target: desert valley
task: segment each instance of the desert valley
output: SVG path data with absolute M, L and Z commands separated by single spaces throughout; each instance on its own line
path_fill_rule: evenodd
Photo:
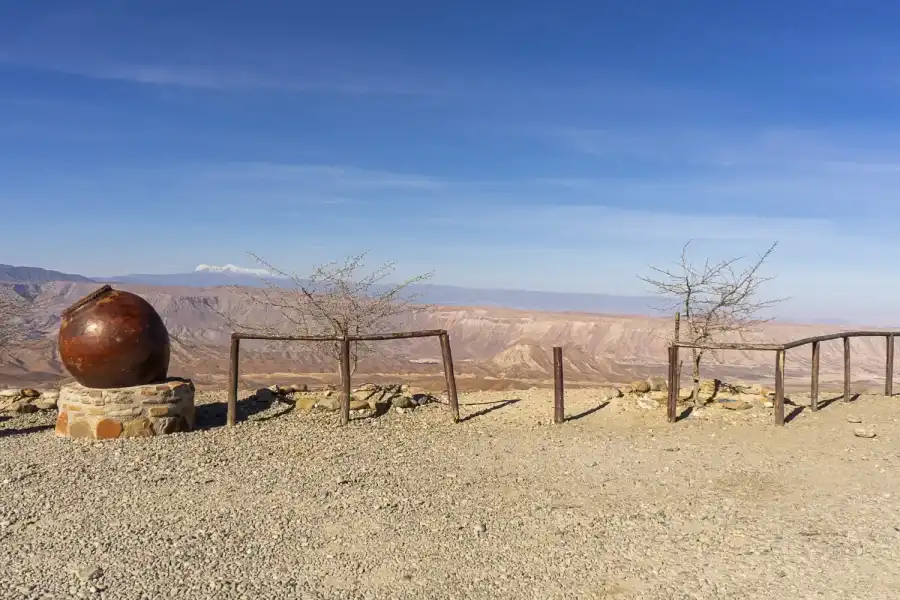
M 666 345 L 674 330 L 672 317 L 527 311 L 488 307 L 436 306 L 413 312 L 391 324 L 395 330 L 446 329 L 450 333 L 460 390 L 497 390 L 549 386 L 552 382 L 552 346 L 563 346 L 567 386 L 618 384 L 665 373 Z M 221 314 L 238 315 L 249 323 L 261 319 L 268 312 L 262 291 L 248 287 L 239 292 L 230 287 L 155 286 L 134 284 L 113 284 L 118 288 L 144 296 L 160 313 L 172 337 L 173 363 L 171 371 L 193 379 L 201 387 L 223 387 L 227 373 L 229 327 Z M 57 354 L 55 338 L 61 311 L 101 284 L 92 282 L 52 281 L 30 285 L 40 298 L 40 315 L 34 324 L 34 342 L 13 351 L 13 360 L 0 366 L 0 386 L 54 385 L 66 376 Z M 253 341 L 242 346 L 241 381 L 246 388 L 274 383 L 335 383 L 338 379 L 336 362 L 316 349 L 298 344 Z M 424 387 L 442 387 L 440 349 L 435 339 L 383 342 L 359 363 L 358 377 L 373 382 L 411 380 Z M 703 376 L 764 383 L 772 378 L 773 358 L 770 352 L 723 351 L 705 360 Z M 884 341 L 880 338 L 853 338 L 854 386 L 880 386 L 884 371 Z M 855 328 L 849 325 L 795 324 L 768 323 L 743 338 L 749 341 L 786 341 Z M 823 384 L 838 383 L 843 371 L 841 340 L 821 344 L 821 376 Z M 810 360 L 808 345 L 786 355 L 786 385 L 808 387 Z

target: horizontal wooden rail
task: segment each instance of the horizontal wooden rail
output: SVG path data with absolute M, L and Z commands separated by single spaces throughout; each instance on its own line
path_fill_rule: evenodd
M 447 334 L 446 330 L 423 330 L 419 331 L 401 332 L 381 334 L 369 334 L 352 336 L 348 336 L 347 340 L 351 342 L 360 341 L 381 341 L 427 337 L 439 337 Z M 231 339 L 278 341 L 342 341 L 345 339 L 340 336 L 281 336 L 249 334 L 236 332 L 231 334 Z
M 812 345 L 810 405 L 812 411 L 818 411 L 820 355 L 820 342 L 842 339 L 843 343 L 843 401 L 851 401 L 851 356 L 850 337 L 884 337 L 886 342 L 885 385 L 885 395 L 891 397 L 893 392 L 894 348 L 894 338 L 900 334 L 898 330 L 890 331 L 866 330 L 868 331 L 844 331 L 805 338 L 781 344 L 765 343 L 693 343 L 679 341 L 676 334 L 676 338 L 669 347 L 669 375 L 668 420 L 674 423 L 677 397 L 679 389 L 678 378 L 675 372 L 678 352 L 678 348 L 688 348 L 718 350 L 776 351 L 774 418 L 776 425 L 785 425 L 784 402 L 785 351 L 808 344 Z M 680 320 L 680 315 L 676 314 L 676 333 Z
M 816 342 L 828 341 L 845 338 L 860 337 L 881 337 L 899 335 L 900 331 L 846 331 L 836 333 L 817 336 L 802 339 L 790 342 L 784 344 L 784 349 L 789 349 Z
M 232 333 L 231 340 L 255 340 L 278 341 L 342 341 L 343 338 L 336 336 L 281 336 Z
M 677 342 L 676 345 L 682 348 L 689 348 L 719 350 L 747 350 L 770 351 L 776 351 L 785 349 L 783 344 L 774 344 L 764 343 L 760 344 L 746 343 L 713 343 L 707 344 L 683 342 Z
M 891 337 L 900 335 L 900 331 L 846 331 L 805 338 L 780 344 L 770 343 L 695 343 L 676 341 L 675 345 L 682 348 L 689 348 L 719 350 L 728 350 L 771 351 L 787 350 L 808 344 L 845 338 L 862 337 Z

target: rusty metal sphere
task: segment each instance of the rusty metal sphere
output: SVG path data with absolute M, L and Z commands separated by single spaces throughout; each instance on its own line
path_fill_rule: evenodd
M 64 366 L 77 381 L 86 387 L 99 388 L 128 387 L 164 381 L 167 375 L 170 357 L 169 335 L 161 317 L 149 303 L 138 295 L 105 285 L 77 302 L 63 312 L 58 341 L 59 354 Z

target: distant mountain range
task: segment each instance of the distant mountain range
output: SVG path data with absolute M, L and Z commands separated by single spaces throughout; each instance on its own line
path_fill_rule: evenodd
M 274 275 L 265 269 L 259 268 L 245 268 L 230 264 L 222 266 L 216 266 L 204 264 L 200 264 L 195 268 L 194 273 L 213 273 L 239 275 L 249 275 L 261 277 L 278 278 L 287 278 L 282 275 Z
M 13 283 L 23 283 L 38 284 L 56 281 L 77 282 L 89 283 L 94 280 L 80 275 L 64 273 L 57 271 L 44 269 L 35 267 L 15 266 L 0 264 L 0 282 Z
M 418 302 L 442 306 L 474 306 L 548 312 L 567 312 L 656 316 L 665 304 L 660 298 L 653 296 L 634 296 L 588 293 L 576 293 L 494 289 L 480 289 L 441 285 L 420 284 L 408 286 L 408 293 L 416 296 Z M 41 283 L 56 281 L 90 283 L 102 283 L 205 288 L 228 286 L 263 287 L 268 283 L 281 287 L 291 287 L 295 283 L 289 278 L 275 276 L 262 269 L 250 269 L 231 265 L 217 266 L 200 264 L 192 272 L 171 274 L 137 274 L 90 277 L 33 267 L 0 265 L 0 282 Z M 848 324 L 846 320 L 806 318 L 806 323 Z
M 234 286 L 261 287 L 265 286 L 265 279 L 258 275 L 221 271 L 196 270 L 192 272 L 173 274 L 133 274 L 117 276 L 111 276 L 93 277 L 94 280 L 109 283 L 121 283 L 166 286 L 207 287 Z
M 662 306 L 660 299 L 652 296 L 627 296 L 600 294 L 547 292 L 522 290 L 480 289 L 428 284 L 418 284 L 407 287 L 407 292 L 423 303 L 447 306 L 478 306 L 556 312 L 579 312 L 646 315 L 656 314 L 654 308 Z M 199 265 L 193 272 L 177 274 L 140 274 L 106 277 L 94 277 L 96 281 L 112 283 L 199 287 L 236 286 L 261 287 L 271 284 L 281 287 L 291 287 L 295 284 L 290 278 L 275 276 L 262 269 L 248 269 L 229 265 L 221 266 Z M 388 286 L 373 286 L 376 291 L 385 290 Z

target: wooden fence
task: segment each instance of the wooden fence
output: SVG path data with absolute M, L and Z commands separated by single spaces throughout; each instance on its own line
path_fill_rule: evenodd
M 459 412 L 457 391 L 449 335 L 446 330 L 420 330 L 422 331 L 401 332 L 340 337 L 334 336 L 271 336 L 240 333 L 232 333 L 231 338 L 228 399 L 227 404 L 227 426 L 232 426 L 236 423 L 240 340 L 341 342 L 340 368 L 342 387 L 340 402 L 340 415 L 341 425 L 346 425 L 349 421 L 351 389 L 350 346 L 351 342 L 368 341 L 380 341 L 432 337 L 438 337 L 440 341 L 446 385 L 451 415 L 454 422 L 459 422 Z
M 678 361 L 680 348 L 721 350 L 771 351 L 775 353 L 775 378 L 774 423 L 780 426 L 785 424 L 784 403 L 784 379 L 786 351 L 808 344 L 812 345 L 811 402 L 811 410 L 818 411 L 819 384 L 820 342 L 842 339 L 844 355 L 843 400 L 850 401 L 851 368 L 850 337 L 884 337 L 886 341 L 885 395 L 891 396 L 893 390 L 894 338 L 900 331 L 847 331 L 800 339 L 782 344 L 764 343 L 731 343 L 697 344 L 675 340 L 668 348 L 668 381 L 667 420 L 674 423 L 677 419 L 677 405 L 680 389 L 680 372 Z M 236 419 L 240 340 L 341 342 L 340 370 L 342 386 L 340 402 L 340 417 L 342 426 L 348 424 L 351 389 L 350 358 L 350 343 L 361 341 L 379 341 L 431 337 L 439 337 L 447 391 L 452 421 L 459 422 L 459 405 L 449 336 L 446 330 L 424 330 L 343 337 L 331 336 L 272 336 L 232 333 L 231 344 L 227 409 L 227 426 L 234 426 Z M 565 421 L 562 347 L 553 347 L 554 400 L 553 421 L 560 424 Z
M 678 366 L 679 348 L 691 348 L 717 350 L 736 350 L 769 351 L 775 352 L 775 382 L 774 421 L 776 425 L 784 425 L 784 372 L 786 351 L 810 344 L 812 348 L 811 398 L 810 408 L 814 411 L 818 410 L 820 343 L 824 341 L 843 339 L 844 360 L 843 397 L 844 401 L 850 401 L 851 366 L 850 339 L 856 337 L 884 337 L 886 341 L 885 395 L 892 396 L 894 356 L 894 336 L 900 334 L 898 331 L 847 331 L 801 339 L 783 344 L 726 343 L 710 344 L 695 344 L 676 340 L 668 347 L 668 383 L 667 416 L 669 422 L 676 422 L 677 403 L 680 389 L 680 370 Z

